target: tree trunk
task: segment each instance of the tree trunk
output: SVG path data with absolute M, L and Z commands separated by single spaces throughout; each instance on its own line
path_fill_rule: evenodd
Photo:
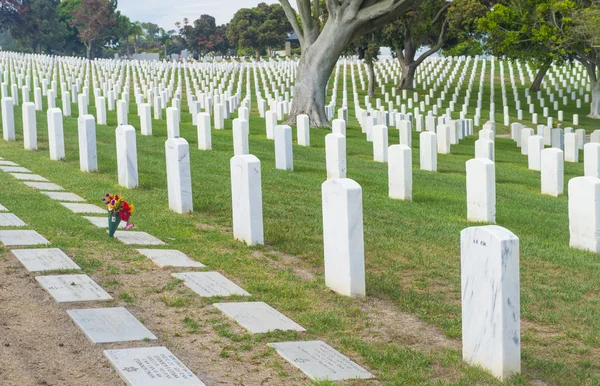
M 86 44 L 87 54 L 88 55 L 86 55 L 88 59 L 91 59 L 91 42 L 89 42 Z
M 401 74 L 401 78 L 397 90 L 409 90 L 409 91 L 414 89 L 414 79 L 417 67 L 416 62 L 407 57 L 403 60 L 399 60 L 400 65 L 402 73 Z
M 596 79 L 596 80 L 592 82 L 592 92 L 591 107 L 591 111 L 589 117 L 592 118 L 596 119 L 600 119 L 600 79 Z
M 552 61 L 552 60 L 544 62 L 540 68 L 539 68 L 535 78 L 532 84 L 529 89 L 530 92 L 536 92 L 540 91 L 541 85 L 542 82 L 547 72 L 551 65 Z
M 368 67 L 368 96 L 372 99 L 375 95 L 375 81 L 374 64 L 372 60 L 367 63 Z
M 286 124 L 296 125 L 296 116 L 303 114 L 309 115 L 310 127 L 330 127 L 325 112 L 325 91 L 330 76 L 340 55 L 347 45 L 352 37 L 352 27 L 346 23 L 329 20 L 314 43 L 304 48 L 298 65 L 292 109 Z
M 256 61 L 260 61 L 261 58 L 260 53 L 260 49 L 256 48 L 258 49 L 255 49 Z

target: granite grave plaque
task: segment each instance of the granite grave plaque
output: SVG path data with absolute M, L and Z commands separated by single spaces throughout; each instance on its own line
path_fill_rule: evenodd
M 85 199 L 73 193 L 65 192 L 53 192 L 49 191 L 47 192 L 40 192 L 45 195 L 46 195 L 52 199 L 58 201 L 79 202 L 83 202 L 86 200 Z
M 47 179 L 41 176 L 36 174 L 16 173 L 10 173 L 12 176 L 18 180 L 25 181 L 32 181 L 49 182 Z
M 146 348 L 140 348 L 113 350 L 105 350 L 104 354 L 128 386 L 204 386 L 204 383 L 197 377 L 173 354 L 165 347 L 150 347 Z
M 269 345 L 277 350 L 278 354 L 299 369 L 313 380 L 322 380 L 339 381 L 349 379 L 364 379 L 373 378 L 371 374 L 351 360 L 334 349 L 322 341 L 306 341 L 304 342 L 294 342 L 270 343 Z
M 237 295 L 246 296 L 250 296 L 250 294 L 217 272 L 187 272 L 183 273 L 173 273 L 172 276 L 177 278 L 183 280 L 185 285 L 198 294 L 203 297 L 226 296 Z
M 42 288 L 49 292 L 54 299 L 59 303 L 68 302 L 96 301 L 109 300 L 113 298 L 87 275 L 79 274 L 81 275 L 63 275 L 41 276 L 35 277 Z
M 183 253 L 177 250 L 155 249 L 138 249 L 138 253 L 139 252 L 149 258 L 157 265 L 160 267 L 170 266 L 175 267 L 196 267 L 201 268 L 206 266 L 191 259 Z
M 68 209 L 75 213 L 93 213 L 104 214 L 108 215 L 106 210 L 92 204 L 69 203 L 60 203 Z
M 19 166 L 0 166 L 0 170 L 4 171 L 2 172 L 13 173 L 32 173 L 29 169 Z
M 123 307 L 117 307 L 115 308 L 97 308 L 91 309 L 69 310 L 67 312 L 74 322 L 93 343 L 106 343 L 128 341 L 135 341 L 147 339 L 158 339 L 127 310 Z
M 34 182 L 24 181 L 23 183 L 28 186 L 35 189 L 45 191 L 60 191 L 65 189 L 58 185 L 53 183 L 43 182 Z
M 243 327 L 253 333 L 266 333 L 271 331 L 280 330 L 284 331 L 288 330 L 301 331 L 306 331 L 305 329 L 275 309 L 263 302 L 238 302 L 234 303 L 215 303 L 214 306 L 236 321 Z
M 79 269 L 81 268 L 71 260 L 64 252 L 57 248 L 51 248 L 47 249 L 23 249 L 11 250 L 11 251 L 29 272 L 34 272 L 56 270 Z
M 0 227 L 19 227 L 26 226 L 28 225 L 15 215 L 11 213 L 2 213 L 4 214 L 0 214 Z
M 31 230 L 5 230 L 0 232 L 0 242 L 7 246 L 25 246 L 30 245 L 49 244 L 51 243 L 41 235 L 35 231 Z
M 164 242 L 152 236 L 145 232 L 123 231 L 116 231 L 114 236 L 118 239 L 125 244 L 130 245 L 164 245 Z

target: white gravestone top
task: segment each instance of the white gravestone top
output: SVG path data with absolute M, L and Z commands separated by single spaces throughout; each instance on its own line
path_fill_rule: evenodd
M 226 296 L 237 295 L 246 296 L 250 296 L 250 294 L 217 272 L 187 272 L 183 273 L 175 273 L 171 275 L 177 278 L 183 280 L 185 285 L 198 294 L 203 297 Z
M 145 327 L 126 309 L 122 307 L 104 308 L 73 310 L 67 310 L 67 312 L 74 322 L 93 343 L 106 343 L 128 341 L 135 341 L 147 339 L 158 339 Z
M 266 333 L 271 331 L 280 330 L 306 331 L 305 329 L 275 309 L 263 302 L 237 302 L 235 303 L 215 303 L 214 306 L 236 321 L 243 327 L 253 333 Z
M 365 379 L 372 378 L 372 374 L 367 371 L 322 341 L 308 341 L 304 342 L 294 342 L 270 343 L 269 345 L 277 350 L 278 354 L 299 369 L 313 380 L 323 380 L 338 381 L 348 379 Z
M 59 303 L 68 302 L 96 301 L 109 300 L 113 298 L 87 275 L 54 275 L 52 276 L 38 276 L 36 279 L 42 288 L 49 292 L 52 297 Z
M 57 248 L 52 248 L 48 249 L 23 249 L 11 250 L 11 251 L 29 272 L 34 272 L 56 270 L 79 269 L 81 268 L 71 260 L 64 252 Z
M 166 347 L 149 347 L 147 348 L 140 348 L 113 350 L 105 350 L 104 354 L 115 368 L 120 377 L 130 386 L 204 386 L 204 383 L 197 377 L 178 359 Z
M 6 230 L 4 231 L 0 231 L 0 242 L 7 246 L 23 246 L 30 245 L 49 244 L 51 243 L 41 235 L 35 231 L 31 230 Z
M 206 266 L 189 258 L 188 256 L 181 252 L 176 250 L 154 249 L 138 249 L 137 251 L 149 258 L 157 265 L 162 268 L 166 266 L 177 267 L 194 267 L 201 268 Z

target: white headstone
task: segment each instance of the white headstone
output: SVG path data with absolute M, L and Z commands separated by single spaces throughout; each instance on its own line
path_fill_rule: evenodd
M 437 137 L 436 133 L 428 131 L 420 133 L 420 170 L 437 171 Z
M 388 156 L 388 177 L 389 197 L 394 199 L 407 200 L 412 200 L 412 155 L 411 148 L 403 143 L 399 145 L 393 145 L 389 147 Z
M 346 178 L 346 137 L 339 133 L 331 133 L 326 135 L 325 140 L 327 179 L 339 178 Z
M 563 151 L 556 148 L 549 148 L 541 151 L 541 193 L 554 196 L 558 196 L 564 193 L 564 166 Z
M 130 189 L 138 186 L 138 166 L 137 159 L 136 136 L 135 129 L 131 126 L 127 125 L 117 127 L 116 132 L 116 149 L 117 155 L 118 177 L 119 185 Z
M 37 150 L 37 134 L 35 104 L 31 102 L 27 102 L 22 105 L 23 136 L 24 142 L 24 148 L 27 150 Z
M 249 154 L 249 130 L 248 123 L 245 119 L 239 118 L 233 119 L 233 135 L 234 155 L 245 155 Z
M 210 113 L 198 113 L 196 120 L 197 124 L 198 146 L 199 150 L 211 150 L 212 148 L 211 126 L 210 123 Z
M 349 178 L 327 180 L 322 185 L 323 231 L 325 263 L 325 275 L 326 285 L 334 291 L 347 296 L 365 296 L 364 246 L 362 200 L 362 190 L 359 184 Z
M 65 158 L 64 140 L 63 123 L 63 118 L 61 110 L 57 108 L 52 108 L 47 111 L 48 123 L 48 135 L 50 158 L 52 160 L 61 160 Z
M 529 137 L 528 142 L 528 168 L 532 170 L 541 171 L 541 152 L 544 148 L 544 138 L 538 135 L 534 135 Z
M 232 202 L 233 232 L 235 239 L 244 241 L 249 245 L 264 244 L 263 227 L 262 195 L 260 162 L 258 158 L 252 155 L 241 155 L 232 157 L 230 163 L 231 168 Z
M 499 226 L 482 226 L 464 229 L 461 233 L 461 283 L 463 360 L 471 364 L 481 366 L 503 381 L 520 372 L 520 296 L 519 263 L 519 239 L 511 232 Z
M 97 158 L 96 139 L 95 121 L 93 116 L 89 115 L 83 115 L 78 117 L 78 138 L 79 144 L 80 166 L 80 170 L 86 172 L 94 172 L 98 170 Z
M 183 138 L 169 138 L 165 144 L 166 164 L 167 172 L 168 194 L 169 208 L 173 211 L 180 214 L 188 213 L 193 211 L 193 202 L 190 163 L 189 143 Z
M 494 162 L 486 158 L 475 158 L 466 162 L 467 209 L 467 220 L 475 222 L 484 222 L 495 223 L 496 205 L 495 170 Z
M 309 119 L 308 115 L 302 114 L 297 116 L 297 137 L 298 145 L 303 146 L 310 146 L 310 134 Z
M 290 126 L 284 125 L 280 125 L 275 127 L 274 140 L 275 138 L 275 153 L 276 169 L 287 170 L 293 170 L 292 136 L 292 130 Z
M 568 203 L 570 242 L 571 247 L 596 253 L 600 253 L 600 180 L 596 177 L 577 177 L 570 180 L 568 184 Z

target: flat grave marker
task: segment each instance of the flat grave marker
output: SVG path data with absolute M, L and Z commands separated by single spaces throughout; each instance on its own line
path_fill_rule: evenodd
M 23 183 L 28 186 L 35 189 L 45 191 L 61 191 L 65 189 L 56 184 L 47 182 L 36 182 L 24 181 Z
M 135 231 L 116 231 L 114 236 L 120 241 L 128 245 L 164 245 L 164 242 L 145 232 Z
M 167 266 L 176 267 L 193 267 L 202 268 L 206 266 L 191 259 L 183 253 L 177 250 L 153 249 L 137 249 L 138 252 L 144 255 L 149 258 L 157 265 L 162 268 Z
M 108 222 L 107 217 L 101 217 L 83 216 L 83 218 L 89 221 L 95 226 L 99 228 L 108 228 Z M 119 222 L 118 228 L 125 228 L 126 224 L 125 222 L 121 222 L 120 224 Z
M 347 379 L 366 379 L 374 377 L 370 373 L 330 346 L 321 341 L 307 341 L 303 342 L 293 342 L 271 343 L 268 345 L 276 349 L 279 355 L 299 369 L 313 380 L 322 380 L 339 381 Z
M 172 276 L 179 279 L 183 280 L 185 285 L 193 291 L 203 297 L 226 296 L 237 295 L 246 296 L 250 296 L 250 294 L 217 272 L 187 272 L 183 273 L 173 273 Z
M 32 230 L 5 230 L 0 232 L 0 242 L 6 246 L 26 246 L 31 245 L 50 244 L 50 242 L 37 232 Z
M 72 310 L 67 310 L 68 315 L 72 318 L 73 321 L 93 343 L 108 343 L 128 341 L 137 341 L 147 339 L 158 339 L 127 310 L 123 307 L 116 307 L 114 308 L 103 308 Z
M 26 226 L 28 225 L 15 215 L 11 213 L 2 213 L 4 214 L 0 214 L 0 227 L 19 227 Z
M 196 376 L 178 359 L 165 347 L 150 347 L 146 348 L 140 348 L 113 350 L 105 350 L 104 354 L 114 367 L 121 378 L 130 386 L 162 386 L 166 385 L 175 386 L 204 386 L 204 383 Z
M 49 292 L 52 297 L 59 303 L 70 302 L 95 301 L 111 300 L 113 298 L 87 275 L 80 274 L 78 275 L 66 275 L 38 276 L 36 279 L 42 288 Z
M 18 173 L 10 173 L 12 176 L 18 180 L 25 181 L 34 181 L 45 182 L 49 182 L 47 179 L 41 176 L 36 174 Z
M 92 204 L 67 203 L 62 203 L 60 204 L 64 206 L 68 209 L 75 213 L 92 213 L 107 214 L 106 210 Z
M 4 171 L 2 172 L 13 173 L 32 173 L 30 170 L 24 167 L 18 166 L 0 166 L 0 170 Z
M 64 252 L 57 248 L 51 248 L 47 249 L 23 249 L 11 250 L 11 251 L 29 272 L 35 272 L 55 270 L 80 269 L 80 267 L 71 260 Z
M 254 334 L 261 333 L 265 333 L 277 330 L 286 331 L 290 330 L 297 331 L 307 331 L 302 327 L 269 305 L 263 302 L 236 302 L 234 303 L 215 303 L 214 306 L 223 312 L 242 326 Z
M 4 160 L 0 160 L 0 165 L 7 166 L 19 166 L 19 165 L 11 161 Z
M 51 192 L 42 192 L 42 194 L 46 195 L 52 199 L 57 201 L 78 202 L 85 202 L 85 199 L 73 193 L 67 192 L 53 192 L 49 191 Z
M 8 211 L 8 209 L 2 205 L 0 205 L 0 212 L 4 211 Z

